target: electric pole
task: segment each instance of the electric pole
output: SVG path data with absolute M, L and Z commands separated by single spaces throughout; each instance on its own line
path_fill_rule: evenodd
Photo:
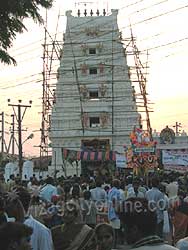
M 12 119 L 12 124 L 11 122 L 12 128 L 12 132 L 11 130 L 12 136 L 12 154 L 14 157 L 15 150 L 14 149 L 14 145 L 15 137 L 14 139 L 15 127 L 15 119 L 13 118 L 15 118 L 13 114 L 11 115 Z
M 3 112 L 1 113 L 0 114 L 1 118 L 0 123 L 1 121 L 1 132 L 0 130 L 1 134 L 1 152 L 3 156 L 4 150 L 4 112 Z
M 176 135 L 177 136 L 178 136 L 180 131 L 182 131 L 178 129 L 182 127 L 181 124 L 182 123 L 176 122 L 176 123 L 173 127 L 174 127 L 176 132 L 175 131 Z
M 22 122 L 27 108 L 31 107 L 31 105 L 25 105 L 21 104 L 22 102 L 22 100 L 18 100 L 18 104 L 11 104 L 9 103 L 8 106 L 12 106 L 14 113 L 16 119 L 18 124 L 18 147 L 19 163 L 19 171 L 20 179 L 22 176 L 22 166 L 23 162 L 22 151 Z M 32 104 L 32 102 L 30 99 L 29 104 Z M 9 101 L 10 103 L 10 99 L 8 99 L 8 103 Z M 22 113 L 22 108 L 24 109 Z M 17 112 L 16 110 L 17 107 Z M 14 138 L 13 139 L 14 141 Z
M 11 114 L 12 120 L 11 124 L 9 125 L 11 125 L 10 130 L 11 135 L 8 147 L 8 152 L 7 152 L 8 154 L 11 146 L 12 146 L 12 156 L 14 156 L 15 152 L 15 142 L 16 142 L 18 147 L 18 143 L 16 141 L 15 136 L 15 115 L 13 114 Z

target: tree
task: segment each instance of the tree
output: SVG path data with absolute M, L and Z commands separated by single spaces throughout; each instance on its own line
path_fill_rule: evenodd
M 23 22 L 25 18 L 31 18 L 36 22 L 40 24 L 44 23 L 43 22 L 43 18 L 39 13 L 39 7 L 43 7 L 47 9 L 52 7 L 53 0 L 1 0 L 0 9 L 0 62 L 4 63 L 5 64 L 12 64 L 16 65 L 16 61 L 13 57 L 9 55 L 8 50 L 13 45 L 13 41 L 16 37 L 17 33 L 22 33 L 26 30 L 27 30 Z

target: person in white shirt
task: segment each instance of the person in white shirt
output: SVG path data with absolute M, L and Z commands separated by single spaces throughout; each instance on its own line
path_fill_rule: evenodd
M 166 188 L 166 193 L 167 193 L 169 198 L 171 199 L 172 198 L 177 197 L 178 193 L 178 183 L 175 181 L 173 181 L 167 185 Z
M 40 191 L 40 195 L 39 195 L 41 199 L 47 202 L 51 202 L 51 200 L 52 196 L 57 195 L 57 189 L 53 184 L 53 179 L 52 177 L 48 177 L 46 180 L 46 184 Z
M 133 188 L 132 182 L 133 180 L 132 176 L 128 175 L 130 176 L 127 176 L 126 180 L 126 184 L 127 184 L 125 188 L 127 195 L 125 196 L 128 196 L 128 194 L 134 191 Z
M 22 203 L 26 214 L 24 224 L 31 227 L 33 229 L 33 233 L 31 236 L 31 242 L 32 250 L 53 250 L 53 244 L 51 232 L 47 227 L 32 217 L 31 215 L 27 214 L 29 207 L 31 197 L 28 191 L 25 189 L 21 187 L 17 189 L 17 193 L 19 197 L 19 198 Z
M 31 236 L 31 240 L 32 250 L 51 250 L 53 249 L 53 245 L 51 233 L 50 229 L 49 229 L 41 223 L 35 219 L 30 215 L 31 216 L 28 216 L 24 222 L 25 225 L 29 226 L 33 229 L 33 233 Z
M 149 202 L 152 208 L 152 209 L 156 210 L 157 216 L 157 232 L 158 236 L 162 238 L 163 236 L 163 232 L 164 214 L 164 210 L 166 210 L 166 204 L 165 200 L 164 195 L 159 189 L 159 179 L 157 176 L 153 176 L 152 181 L 152 188 L 146 192 L 146 198 Z
M 178 189 L 179 189 L 178 184 L 175 180 L 173 176 L 172 178 L 171 176 L 170 181 L 172 181 L 168 184 L 167 184 L 166 188 L 166 192 L 168 196 L 169 200 L 169 204 L 173 209 L 174 205 L 175 207 L 178 202 L 179 204 Z
M 127 194 L 128 198 L 133 198 L 133 197 L 135 198 L 136 197 L 140 198 L 144 198 L 144 193 L 139 191 L 140 184 L 140 180 L 137 178 L 136 177 L 133 181 L 133 189 Z
M 101 186 L 102 186 L 102 182 L 99 178 L 97 179 L 96 180 L 96 187 L 90 190 L 91 194 L 91 200 L 93 200 L 95 202 L 105 202 L 107 199 L 107 195 L 105 191 Z
M 120 201 L 122 202 L 126 200 L 125 191 L 125 183 L 122 181 L 121 181 L 119 190 L 120 192 Z

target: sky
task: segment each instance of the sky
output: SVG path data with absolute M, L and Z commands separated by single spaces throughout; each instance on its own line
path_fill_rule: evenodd
M 176 122 L 181 123 L 182 129 L 188 132 L 188 85 L 187 68 L 188 46 L 188 38 L 186 25 L 188 22 L 188 0 L 120 0 L 96 1 L 92 0 L 86 1 L 72 1 L 56 0 L 52 9 L 48 10 L 47 29 L 52 39 L 57 33 L 56 40 L 62 42 L 63 34 L 66 22 L 65 12 L 70 9 L 74 12 L 78 9 L 84 9 L 86 4 L 86 8 L 95 10 L 98 8 L 101 12 L 104 7 L 109 14 L 111 9 L 119 9 L 118 22 L 119 28 L 124 39 L 131 36 L 130 25 L 138 48 L 141 53 L 140 58 L 143 64 L 147 62 L 148 67 L 147 72 L 147 87 L 148 99 L 152 103 L 150 106 L 153 111 L 150 115 L 150 119 L 152 128 L 160 131 L 167 125 L 172 128 Z M 0 63 L 0 112 L 4 111 L 6 123 L 5 127 L 8 134 L 11 121 L 12 108 L 8 104 L 7 99 L 10 99 L 12 104 L 18 104 L 18 100 L 21 99 L 23 104 L 29 105 L 29 100 L 33 101 L 31 108 L 27 108 L 23 121 L 23 128 L 27 131 L 23 131 L 23 141 L 32 133 L 34 133 L 34 138 L 25 142 L 23 146 L 23 151 L 26 156 L 31 156 L 39 154 L 42 103 L 42 80 L 43 62 L 42 57 L 43 53 L 44 33 L 44 26 L 40 26 L 30 20 L 25 20 L 27 31 L 18 35 L 9 52 L 17 61 L 17 66 L 7 66 Z M 58 61 L 53 61 L 53 71 L 58 67 Z M 10 135 L 6 134 L 6 143 L 8 146 Z M 45 11 L 41 9 L 41 15 L 45 18 Z M 131 57 L 128 57 L 128 63 L 133 64 Z

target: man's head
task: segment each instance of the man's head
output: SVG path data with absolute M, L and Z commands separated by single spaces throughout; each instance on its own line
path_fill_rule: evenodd
M 76 183 L 73 185 L 72 192 L 72 196 L 73 198 L 77 198 L 80 197 L 80 188 L 78 183 Z
M 126 177 L 126 181 L 127 185 L 132 184 L 133 179 L 131 175 L 130 175 Z
M 155 234 L 156 230 L 157 221 L 157 217 L 155 211 L 152 211 L 147 200 L 143 198 L 131 198 L 127 200 L 126 199 L 125 205 L 124 222 L 126 225 L 126 231 L 127 229 L 126 236 L 128 244 L 132 244 L 144 237 Z
M 30 242 L 30 237 L 33 231 L 32 228 L 24 224 L 15 222 L 9 222 L 0 226 L 0 245 L 1 249 L 6 250 L 31 250 L 31 246 L 29 242 Z
M 99 177 L 97 177 L 96 180 L 96 187 L 101 187 L 103 182 L 102 183 L 102 179 Z
M 115 178 L 112 182 L 112 186 L 118 188 L 120 187 L 120 180 L 116 179 Z
M 54 181 L 52 177 L 48 177 L 46 180 L 46 184 L 49 184 L 54 185 Z
M 140 184 L 140 179 L 138 178 L 136 178 L 134 179 L 132 184 L 135 192 L 139 192 L 138 191 Z
M 83 193 L 83 196 L 85 200 L 90 200 L 91 196 L 91 192 L 89 190 L 85 190 Z
M 64 223 L 69 224 L 71 224 L 75 222 L 78 216 L 79 209 L 77 205 L 74 201 L 71 200 L 69 201 L 65 204 L 64 211 L 63 219 Z
M 5 211 L 7 214 L 9 218 L 13 218 L 18 222 L 23 222 L 24 220 L 25 213 L 24 208 L 21 201 L 20 200 L 17 193 L 13 191 L 5 194 Z
M 114 238 L 114 234 L 113 229 L 111 225 L 104 223 L 100 223 L 102 224 L 98 224 L 95 229 L 95 234 L 98 247 L 98 250 L 111 250 L 112 248 Z
M 16 190 L 17 196 L 18 194 L 19 199 L 21 202 L 23 206 L 26 213 L 27 213 L 29 208 L 31 197 L 31 196 L 27 189 L 23 187 L 18 187 Z

